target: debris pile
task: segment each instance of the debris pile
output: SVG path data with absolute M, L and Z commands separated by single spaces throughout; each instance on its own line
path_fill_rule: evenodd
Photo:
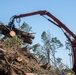
M 39 75 L 42 74 L 46 74 L 50 73 L 50 72 L 42 67 L 41 66 L 39 63 L 39 61 L 36 56 L 32 53 L 30 51 L 27 47 L 22 47 L 22 43 L 26 43 L 30 44 L 32 43 L 32 39 L 34 39 L 34 36 L 29 33 L 23 31 L 16 28 L 13 29 L 13 32 L 10 31 L 8 26 L 0 25 L 0 31 L 2 35 L 3 33 L 4 37 L 1 38 L 0 43 L 0 75 L 26 75 L 28 73 L 35 73 Z M 13 35 L 14 33 L 14 37 Z
M 25 62 L 25 58 L 23 54 L 21 52 L 20 54 L 19 48 L 20 50 L 20 45 L 19 45 L 21 41 L 16 37 L 14 38 L 8 37 L 10 38 L 7 38 L 3 40 L 0 41 L 0 73 L 6 73 L 1 75 L 25 75 L 25 73 L 24 68 L 26 67 L 24 67 L 26 63 Z
M 31 51 L 27 51 L 29 50 L 25 47 L 21 47 L 20 43 L 23 41 L 21 40 L 16 36 L 15 37 L 11 38 L 13 37 L 9 37 L 3 40 L 0 40 L 0 75 L 26 75 L 26 73 L 34 73 L 41 74 L 46 72 L 47 73 L 49 72 L 45 70 L 46 69 L 41 68 L 38 62 L 39 62 L 35 55 L 32 53 L 29 52 Z

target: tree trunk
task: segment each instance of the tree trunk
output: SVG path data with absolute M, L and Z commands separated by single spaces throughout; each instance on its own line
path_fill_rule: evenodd
M 48 64 L 50 64 L 50 50 L 49 48 L 47 52 L 48 60 Z

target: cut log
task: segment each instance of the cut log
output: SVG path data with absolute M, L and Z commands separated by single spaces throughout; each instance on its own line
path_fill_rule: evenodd
M 10 36 L 14 37 L 16 34 L 14 31 L 10 31 Z
M 33 39 L 34 39 L 34 36 L 31 34 L 27 32 L 25 32 L 19 29 L 15 28 L 14 27 L 14 31 L 17 32 L 15 33 L 21 35 L 21 37 L 27 37 Z
M 34 39 L 34 36 L 31 34 L 27 32 L 25 32 L 19 29 L 15 28 L 11 31 L 10 30 L 9 26 L 5 25 L 7 26 L 1 25 L 0 26 L 0 33 L 8 37 L 17 35 L 21 35 L 18 37 L 20 38 L 25 42 L 31 44 L 32 43 L 32 39 Z
M 23 60 L 22 57 L 17 57 L 17 61 L 20 62 Z

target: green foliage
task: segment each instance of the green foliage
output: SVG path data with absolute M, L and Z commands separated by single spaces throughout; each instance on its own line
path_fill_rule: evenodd
M 31 47 L 34 49 L 32 49 L 34 52 L 38 50 L 40 45 L 39 43 L 35 44 Z
M 22 44 L 22 42 L 24 41 L 19 38 L 17 37 L 19 36 L 15 36 L 13 37 L 8 37 L 4 42 L 5 47 L 11 47 L 16 45 L 16 44 L 20 45 L 18 44 Z
M 39 58 L 40 62 L 45 63 L 50 62 L 50 54 L 52 54 L 54 56 L 57 48 L 63 47 L 63 44 L 60 42 L 61 41 L 56 38 L 58 37 L 52 37 L 50 33 L 48 32 L 46 32 L 44 31 L 41 36 L 42 42 L 43 42 L 43 46 L 42 46 L 38 43 L 32 46 L 32 50 L 38 58 Z
M 26 23 L 24 21 L 21 27 L 22 30 L 28 32 L 32 31 L 32 27 L 31 27 Z
M 34 66 L 33 65 L 33 69 L 32 67 L 33 72 L 38 73 L 36 74 L 40 75 L 40 69 L 38 67 Z
M 71 44 L 71 43 L 67 38 L 65 42 L 65 46 L 66 48 L 64 49 L 71 50 L 72 49 Z M 69 40 L 73 41 L 73 39 L 70 34 L 67 33 L 67 36 L 71 39 Z
M 65 42 L 65 46 L 67 50 L 71 50 L 72 46 L 71 48 L 71 44 L 67 39 Z
M 63 44 L 60 42 L 61 41 L 56 38 L 58 37 L 52 37 L 50 33 L 51 32 L 46 32 L 44 31 L 41 36 L 41 37 L 43 44 L 43 49 L 45 50 L 46 56 L 48 60 L 48 64 L 50 61 L 50 55 L 51 53 L 55 60 L 55 55 L 56 49 L 61 48 L 59 47 L 63 47 Z
M 20 28 L 22 29 L 20 30 L 22 30 L 29 33 L 30 32 L 32 32 L 32 27 L 27 24 L 28 23 L 23 22 L 23 23 Z M 26 46 L 30 47 L 31 46 L 27 43 L 23 43 L 23 46 L 28 47 Z
M 62 47 L 64 45 L 60 42 L 61 41 L 56 38 L 58 37 L 53 37 L 55 38 L 52 38 L 51 42 L 52 42 L 56 49 Z
M 58 48 L 63 47 L 63 44 L 60 42 L 61 41 L 56 38 L 58 37 L 52 37 L 50 33 L 51 32 L 46 32 L 44 31 L 41 36 L 42 42 L 45 44 L 43 45 L 50 46 L 48 47 L 52 50 L 54 50 Z
M 61 61 L 62 59 L 58 57 L 57 60 L 57 62 L 58 64 L 62 62 Z
M 35 43 L 32 47 L 32 50 L 37 57 L 40 61 L 40 62 L 45 63 L 46 63 L 47 60 L 43 51 L 43 47 L 38 43 L 36 45 Z
M 42 38 L 44 42 L 45 41 L 49 38 L 47 38 L 47 33 L 44 31 L 41 36 L 41 40 Z

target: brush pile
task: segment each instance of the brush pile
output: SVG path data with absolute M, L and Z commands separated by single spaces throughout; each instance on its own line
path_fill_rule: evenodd
M 39 60 L 37 58 L 34 54 L 30 52 L 30 48 L 24 47 L 22 47 L 22 43 L 32 44 L 30 43 L 32 43 L 32 39 L 34 39 L 34 36 L 29 33 L 25 32 L 15 28 L 13 29 L 15 30 L 11 31 L 10 30 L 8 26 L 0 25 L 0 31 L 2 35 L 3 33 L 4 37 L 1 38 L 0 43 L 0 75 L 26 75 L 26 73 L 35 73 L 39 75 L 42 74 L 47 74 L 49 73 L 50 75 L 50 72 L 47 72 L 49 71 L 41 67 L 40 63 L 39 65 Z

